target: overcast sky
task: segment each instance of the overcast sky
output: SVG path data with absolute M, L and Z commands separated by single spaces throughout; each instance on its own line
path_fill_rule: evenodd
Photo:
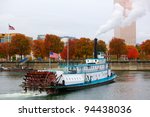
M 113 0 L 0 0 L 0 33 L 12 33 L 10 32 L 18 33 L 22 33 L 32 37 L 35 38 L 40 34 L 55 34 L 61 36 L 73 36 L 78 38 L 82 37 L 86 37 L 93 38 L 95 33 L 99 27 L 105 23 L 109 18 L 110 17 L 113 10 Z M 137 43 L 140 43 L 146 39 L 150 39 L 150 13 L 148 14 L 137 21 Z M 113 36 L 113 31 L 110 31 L 104 34 L 100 35 L 99 34 L 99 38 L 102 38 L 104 41 L 109 42 Z M 8 24 L 9 24 L 15 27 L 16 31 L 8 31 Z

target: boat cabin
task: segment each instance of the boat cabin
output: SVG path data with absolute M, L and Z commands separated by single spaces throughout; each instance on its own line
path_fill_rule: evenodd
M 103 58 L 99 59 L 86 59 L 86 64 L 82 64 L 70 66 L 67 67 L 67 71 L 64 72 L 66 73 L 73 74 L 82 73 L 86 73 L 95 72 L 100 70 L 104 70 L 108 69 L 108 64 L 107 64 L 105 59 Z

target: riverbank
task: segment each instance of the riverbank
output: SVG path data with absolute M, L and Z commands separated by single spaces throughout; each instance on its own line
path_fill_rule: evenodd
M 110 66 L 112 70 L 121 71 L 150 71 L 150 63 L 148 62 L 144 63 L 130 62 L 128 63 L 110 63 Z
M 17 62 L 0 62 L 0 65 L 5 68 L 13 69 L 18 68 L 23 69 L 27 68 L 37 70 L 39 70 L 51 68 L 59 68 L 66 65 L 64 64 L 66 63 L 62 63 L 52 62 L 50 65 L 49 62 L 29 62 L 25 63 L 22 65 L 21 65 Z M 110 65 L 111 69 L 113 70 L 122 71 L 126 70 L 127 71 L 144 71 L 142 70 L 146 71 L 144 70 L 150 71 L 150 62 L 148 61 L 139 61 L 141 62 L 134 61 L 130 62 L 128 61 L 120 62 L 122 61 L 117 62 L 119 61 L 114 61 L 112 62 L 111 60 Z

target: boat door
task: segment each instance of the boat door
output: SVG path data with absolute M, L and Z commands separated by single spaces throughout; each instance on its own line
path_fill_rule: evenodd
M 84 83 L 90 83 L 92 79 L 92 76 L 88 75 L 85 74 Z

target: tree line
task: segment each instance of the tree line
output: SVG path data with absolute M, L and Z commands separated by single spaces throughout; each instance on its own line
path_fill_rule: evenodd
M 80 60 L 93 57 L 93 52 L 94 46 L 93 48 L 94 42 L 90 38 L 70 39 L 69 40 L 66 44 L 62 41 L 60 37 L 56 35 L 48 34 L 46 35 L 44 40 L 30 40 L 29 38 L 22 34 L 17 34 L 13 36 L 10 42 L 0 43 L 0 58 L 2 58 L 6 60 L 9 60 L 16 56 L 14 55 L 19 55 L 22 60 L 23 55 L 24 56 L 30 55 L 32 53 L 35 58 L 49 59 L 49 54 L 50 52 L 54 52 L 60 54 L 61 58 L 64 60 L 68 59 L 67 58 L 67 54 L 69 54 L 69 59 L 72 60 Z M 98 42 L 97 46 L 97 50 L 101 52 L 104 52 L 107 57 L 114 56 L 118 59 L 123 55 L 127 55 L 125 56 L 129 59 L 150 59 L 150 40 L 145 40 L 142 44 L 134 46 L 128 45 L 126 45 L 125 41 L 122 39 L 117 38 L 113 38 L 110 42 L 108 48 L 103 40 L 99 39 Z

